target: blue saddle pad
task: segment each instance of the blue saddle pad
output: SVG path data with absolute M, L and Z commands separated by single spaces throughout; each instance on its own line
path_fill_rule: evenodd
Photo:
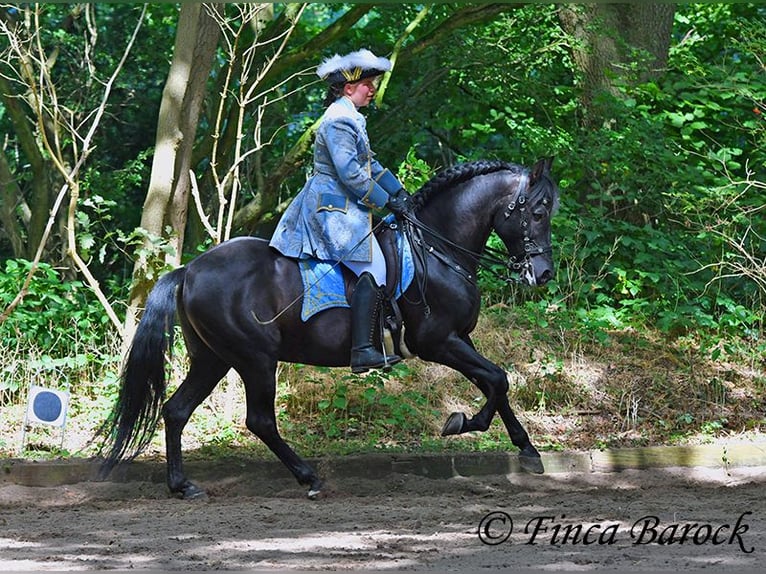
M 304 290 L 301 318 L 305 322 L 315 314 L 323 310 L 335 307 L 350 307 L 346 298 L 344 281 L 341 263 L 311 259 L 301 259 L 299 264 Z M 401 264 L 401 279 L 396 286 L 395 297 L 399 297 L 410 285 L 414 277 L 414 265 L 411 248 L 401 231 L 396 231 L 396 243 Z

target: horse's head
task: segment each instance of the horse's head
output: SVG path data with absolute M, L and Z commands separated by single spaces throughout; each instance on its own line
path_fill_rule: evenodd
M 545 284 L 554 277 L 551 235 L 551 218 L 558 207 L 559 198 L 557 186 L 550 176 L 550 168 L 554 158 L 547 158 L 538 161 L 530 171 L 527 185 L 522 185 L 512 196 L 509 203 L 495 215 L 494 229 L 503 241 L 510 255 L 509 265 L 514 270 L 519 272 L 522 280 L 532 286 Z

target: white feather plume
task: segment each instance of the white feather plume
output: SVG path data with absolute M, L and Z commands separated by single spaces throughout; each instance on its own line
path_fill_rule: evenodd
M 391 67 L 391 62 L 387 58 L 375 56 L 372 52 L 366 49 L 362 49 L 343 56 L 337 54 L 323 61 L 317 68 L 317 74 L 320 78 L 324 78 L 333 73 L 343 70 L 348 70 L 359 67 L 363 70 L 375 69 L 384 72 L 390 71 Z

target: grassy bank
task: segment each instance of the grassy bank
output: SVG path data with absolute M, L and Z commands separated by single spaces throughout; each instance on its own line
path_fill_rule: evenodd
M 555 450 L 698 443 L 726 437 L 758 435 L 765 425 L 766 369 L 762 352 L 754 343 L 729 340 L 725 347 L 708 348 L 696 333 L 670 337 L 650 329 L 590 330 L 571 324 L 553 310 L 546 318 L 516 311 L 502 303 L 484 309 L 474 339 L 480 351 L 507 371 L 511 403 L 539 449 Z M 459 374 L 443 366 L 412 360 L 388 373 L 355 376 L 345 369 L 322 369 L 286 364 L 280 365 L 277 410 L 281 431 L 299 452 L 312 456 L 376 451 L 508 450 L 513 448 L 498 417 L 488 432 L 441 439 L 440 427 L 452 411 L 476 412 L 484 401 L 479 391 Z M 105 371 L 95 372 L 85 364 L 30 371 L 24 381 L 60 388 L 65 377 L 75 391 L 61 448 L 58 428 L 29 427 L 23 457 L 36 458 L 93 454 L 90 438 L 107 415 L 116 393 L 117 353 L 112 351 Z M 184 436 L 184 448 L 204 456 L 241 451 L 267 455 L 266 450 L 245 428 L 243 390 L 238 378 L 231 373 L 195 413 Z M 25 384 L 15 394 L 6 394 L 0 407 L 0 457 L 18 456 L 26 401 Z M 185 354 L 180 351 L 170 369 L 171 389 L 180 382 L 184 372 Z M 149 454 L 163 452 L 162 433 L 158 433 Z

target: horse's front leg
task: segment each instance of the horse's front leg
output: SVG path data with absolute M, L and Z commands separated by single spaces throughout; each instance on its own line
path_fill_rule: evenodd
M 533 446 L 526 431 L 518 420 L 511 408 L 506 394 L 498 399 L 497 409 L 511 437 L 513 444 L 520 448 L 519 462 L 523 470 L 536 474 L 540 474 L 545 473 L 540 454 L 537 449 Z
M 477 379 L 471 379 L 472 383 L 484 393 L 486 400 L 483 406 L 474 416 L 469 418 L 464 412 L 453 412 L 447 419 L 442 428 L 441 435 L 446 436 L 466 433 L 475 431 L 482 432 L 487 431 L 497 410 L 497 389 L 491 386 L 487 386 L 484 381 Z
M 543 473 L 544 469 L 539 452 L 532 444 L 526 431 L 518 420 L 510 406 L 507 395 L 509 387 L 505 371 L 478 353 L 469 338 L 451 337 L 430 354 L 421 354 L 422 358 L 440 363 L 459 371 L 476 385 L 486 397 L 486 402 L 477 414 L 470 418 L 463 413 L 451 413 L 442 430 L 442 436 L 458 434 L 474 431 L 487 431 L 496 412 L 499 412 L 514 445 L 520 449 L 519 460 L 523 470 L 535 473 Z

